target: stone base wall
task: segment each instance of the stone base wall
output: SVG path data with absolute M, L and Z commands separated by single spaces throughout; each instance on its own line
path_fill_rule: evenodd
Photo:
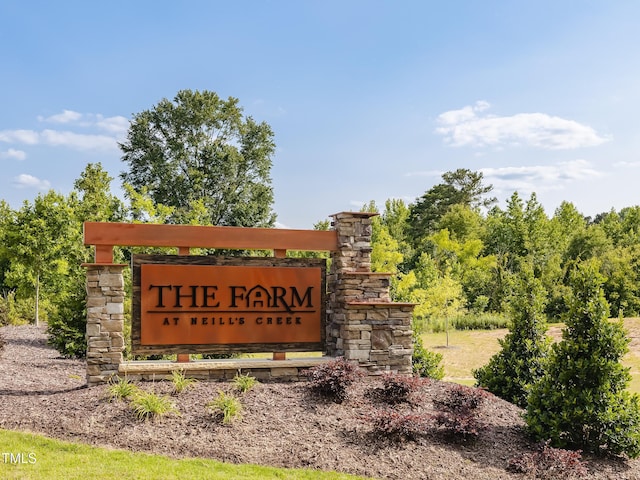
M 179 363 L 168 361 L 139 361 L 123 362 L 119 368 L 119 376 L 134 381 L 146 381 L 169 380 L 173 371 L 177 370 L 182 371 L 189 377 L 204 381 L 224 381 L 233 379 L 237 374 L 250 375 L 263 382 L 282 382 L 299 381 L 307 379 L 304 372 L 310 368 L 327 362 L 332 359 L 327 357 L 309 357 L 283 360 L 251 359 L 199 360 L 186 363 Z
M 87 384 L 91 386 L 107 382 L 112 376 L 118 374 L 118 369 L 123 360 L 124 340 L 123 330 L 124 326 L 124 289 L 123 270 L 127 265 L 102 265 L 90 264 L 85 266 L 87 270 L 87 323 L 86 328 L 87 350 Z

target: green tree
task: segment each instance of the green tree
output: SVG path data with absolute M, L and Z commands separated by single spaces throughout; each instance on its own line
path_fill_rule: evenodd
M 489 198 L 485 196 L 492 191 L 493 185 L 483 185 L 483 173 L 464 169 L 459 169 L 452 172 L 445 172 L 442 176 L 443 182 L 434 186 L 430 189 L 411 206 L 408 218 L 408 233 L 414 248 L 419 248 L 424 237 L 434 233 L 438 222 L 453 205 L 460 204 L 473 208 L 488 207 L 496 201 L 494 197 Z
M 5 237 L 5 248 L 11 260 L 11 265 L 6 275 L 6 284 L 17 288 L 17 297 L 34 297 L 35 305 L 34 320 L 36 325 L 39 325 L 41 314 L 41 300 L 55 297 L 63 291 L 64 279 L 69 275 L 69 263 L 65 253 L 68 240 L 73 237 L 69 230 L 74 227 L 69 220 L 72 214 L 66 199 L 52 190 L 43 195 L 38 195 L 33 204 L 25 201 L 21 209 L 16 212 L 12 222 L 6 224 Z
M 598 272 L 599 266 L 596 260 L 582 262 L 571 274 L 572 295 L 562 341 L 554 345 L 547 369 L 541 380 L 533 386 L 529 397 L 525 419 L 531 433 L 540 440 L 550 439 L 553 446 L 577 448 L 587 451 L 615 454 L 625 454 L 633 458 L 640 456 L 640 398 L 636 395 L 631 396 L 626 389 L 630 380 L 629 369 L 622 366 L 620 360 L 627 351 L 629 340 L 620 321 L 608 321 L 609 311 L 602 288 L 603 278 Z
M 174 223 L 188 223 L 189 213 L 199 201 L 208 213 L 208 224 L 215 225 L 271 227 L 276 220 L 272 209 L 273 199 L 270 172 L 275 145 L 271 128 L 264 122 L 258 123 L 250 117 L 244 117 L 236 98 L 220 99 L 215 92 L 182 90 L 172 100 L 163 99 L 151 109 L 134 115 L 126 139 L 120 146 L 128 170 L 121 174 L 122 180 L 132 186 L 136 193 L 148 195 L 156 205 L 163 205 L 175 209 L 169 220 Z
M 483 387 L 498 396 L 521 407 L 526 407 L 528 392 L 531 386 L 542 377 L 550 343 L 546 336 L 546 322 L 544 316 L 545 291 L 540 281 L 534 277 L 532 265 L 526 264 L 518 275 L 513 293 L 509 302 L 509 308 L 512 320 L 510 331 L 503 339 L 499 340 L 502 349 L 489 360 L 488 364 L 473 372 L 478 386 Z

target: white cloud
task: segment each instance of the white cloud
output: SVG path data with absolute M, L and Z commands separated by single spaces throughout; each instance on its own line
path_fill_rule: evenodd
M 615 167 L 624 168 L 635 168 L 640 167 L 640 161 L 632 162 L 622 161 L 618 161 L 620 162 L 616 162 L 612 165 Z
M 576 181 L 602 177 L 604 173 L 593 168 L 589 162 L 580 159 L 572 161 L 558 163 L 557 165 L 489 168 L 480 169 L 487 183 L 492 183 L 497 191 L 510 191 L 517 190 L 521 192 L 529 192 L 547 190 L 555 190 L 563 188 L 569 183 Z
M 9 158 L 16 159 L 21 161 L 26 159 L 27 155 L 24 151 L 11 148 L 4 152 L 0 151 L 0 159 Z
M 50 182 L 46 180 L 42 180 L 38 178 L 28 174 L 21 174 L 14 178 L 14 184 L 19 188 L 34 188 L 42 190 L 47 190 L 50 186 Z
M 509 116 L 478 115 L 490 107 L 489 102 L 479 101 L 474 105 L 465 107 L 461 109 L 444 112 L 438 116 L 437 121 L 440 126 L 434 131 L 442 136 L 448 145 L 457 147 L 461 146 L 484 147 L 525 146 L 549 149 L 570 149 L 597 146 L 611 139 L 600 135 L 592 128 L 574 121 L 541 113 L 521 113 Z
M 99 117 L 96 122 L 96 126 L 102 130 L 111 133 L 115 134 L 119 136 L 124 136 L 129 128 L 130 123 L 128 119 L 122 116 L 116 116 L 112 117 L 102 118 L 102 116 L 97 116 Z
M 45 118 L 39 115 L 38 120 L 42 122 L 59 123 L 65 124 L 69 123 L 73 123 L 79 121 L 83 116 L 81 113 L 69 110 L 63 110 L 63 113 L 53 115 Z
M 48 123 L 64 124 L 87 128 L 95 128 L 120 137 L 125 135 L 129 127 L 129 120 L 125 117 L 121 116 L 105 117 L 101 114 L 85 113 L 76 112 L 71 110 L 62 110 L 64 112 L 47 117 L 38 116 L 38 121 Z
M 80 134 L 69 131 L 59 131 L 47 129 L 41 132 L 42 143 L 53 146 L 64 146 L 80 150 L 109 150 L 117 148 L 117 142 L 115 138 L 106 135 Z
M 33 145 L 39 143 L 39 134 L 32 130 L 21 130 L 6 130 L 0 131 L 0 142 L 11 143 L 20 143 L 24 144 Z

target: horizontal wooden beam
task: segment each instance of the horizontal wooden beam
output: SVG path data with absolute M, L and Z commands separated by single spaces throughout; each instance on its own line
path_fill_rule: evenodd
M 336 231 L 327 231 L 280 229 L 207 226 L 120 223 L 100 222 L 84 222 L 84 245 L 96 245 L 96 263 L 107 263 L 113 246 L 177 247 L 184 252 L 189 248 L 247 249 L 248 250 L 270 250 L 333 251 L 339 249 Z

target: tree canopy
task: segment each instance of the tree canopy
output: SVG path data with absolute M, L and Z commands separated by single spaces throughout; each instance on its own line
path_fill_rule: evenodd
M 244 116 L 236 98 L 221 99 L 215 92 L 207 91 L 181 90 L 172 101 L 165 98 L 152 108 L 134 115 L 126 139 L 120 146 L 128 170 L 121 173 L 122 180 L 138 194 L 148 195 L 154 203 L 173 208 L 169 221 L 173 223 L 188 223 L 190 209 L 204 207 L 208 224 L 235 226 L 273 226 L 275 219 L 270 172 L 275 145 L 271 127 L 264 122 L 258 123 L 249 116 Z

